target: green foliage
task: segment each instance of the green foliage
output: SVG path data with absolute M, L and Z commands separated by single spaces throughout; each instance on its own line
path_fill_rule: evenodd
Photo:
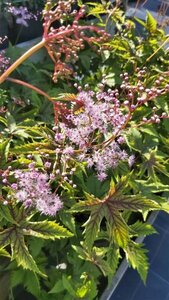
M 167 201 L 169 194 L 168 176 L 169 172 L 169 141 L 168 137 L 169 123 L 168 118 L 161 118 L 159 123 L 149 122 L 154 108 L 160 115 L 164 112 L 169 113 L 168 95 L 164 91 L 168 83 L 169 52 L 161 45 L 167 43 L 168 38 L 148 11 L 145 22 L 137 19 L 127 19 L 119 6 L 108 1 L 92 2 L 86 3 L 87 17 L 81 20 L 82 25 L 94 23 L 113 33 L 98 52 L 86 46 L 79 54 L 79 59 L 75 66 L 77 74 L 66 80 L 59 79 L 57 85 L 51 82 L 52 63 L 48 58 L 44 57 L 43 61 L 35 64 L 27 61 L 15 71 L 16 77 L 24 80 L 45 91 L 52 98 L 52 102 L 32 90 L 6 81 L 0 90 L 0 104 L 3 108 L 0 115 L 0 172 L 3 176 L 0 185 L 0 254 L 2 261 L 0 272 L 7 274 L 13 298 L 20 299 L 20 293 L 30 293 L 38 300 L 48 300 L 97 299 L 101 293 L 99 284 L 104 276 L 109 283 L 115 274 L 121 260 L 125 257 L 132 268 L 136 269 L 145 284 L 149 265 L 144 244 L 138 244 L 136 238 L 156 233 L 155 229 L 147 221 L 147 217 L 152 210 L 163 210 L 169 214 L 169 205 Z M 63 118 L 68 122 L 67 109 L 79 114 L 76 85 L 79 90 L 88 88 L 96 92 L 102 90 L 105 84 L 105 91 L 111 87 L 119 90 L 119 103 L 123 104 L 126 99 L 128 91 L 120 88 L 122 81 L 120 74 L 124 72 L 128 72 L 129 83 L 133 89 L 138 82 L 137 73 L 137 68 L 147 67 L 147 71 L 142 80 L 142 86 L 149 89 L 162 77 L 160 85 L 164 92 L 134 109 L 131 118 L 121 132 L 125 140 L 124 145 L 119 145 L 130 155 L 134 154 L 135 158 L 134 164 L 130 166 L 124 162 L 108 172 L 107 178 L 102 182 L 97 179 L 94 165 L 88 169 L 86 163 L 77 161 L 75 156 L 71 159 L 64 160 L 62 153 L 64 149 L 65 141 L 59 143 L 60 154 L 56 154 L 55 130 L 53 104 L 59 104 L 64 113 L 58 112 L 59 122 Z M 52 193 L 58 193 L 63 202 L 63 209 L 59 211 L 55 217 L 41 215 L 18 202 L 14 189 L 9 186 L 17 181 L 13 174 L 17 170 L 27 171 L 31 162 L 35 162 L 35 168 L 48 175 Z M 22 50 L 10 48 L 6 51 L 13 61 L 21 55 Z M 134 21 L 139 22 L 144 29 L 145 34 L 143 38 L 137 35 Z M 91 146 L 97 147 L 98 136 L 96 131 L 96 138 Z M 83 5 L 83 1 L 77 0 L 78 7 Z M 122 105 L 124 114 L 129 111 Z M 49 168 L 45 167 L 45 163 L 50 163 Z M 147 118 L 148 122 L 143 122 L 143 118 Z
M 31 222 L 27 219 L 24 211 L 22 207 L 21 208 L 15 207 L 7 207 L 1 204 L 1 211 L 2 217 L 11 223 L 12 225 L 0 232 L 0 247 L 2 250 L 3 256 L 6 252 L 6 256 L 9 256 L 8 252 L 2 249 L 9 245 L 11 246 L 11 259 L 13 260 L 15 259 L 18 265 L 23 267 L 24 269 L 28 269 L 43 276 L 46 276 L 39 269 L 35 261 L 32 256 L 29 252 L 28 248 L 25 243 L 24 235 L 28 235 L 45 239 L 51 239 L 71 237 L 72 235 L 68 230 L 53 221 Z

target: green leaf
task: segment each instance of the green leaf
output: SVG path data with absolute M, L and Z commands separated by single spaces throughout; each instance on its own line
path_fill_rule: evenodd
M 147 250 L 142 248 L 142 245 L 131 241 L 125 250 L 126 254 L 126 257 L 128 261 L 135 270 L 136 268 L 140 276 L 144 283 L 146 282 L 147 274 L 149 265 L 147 255 L 146 257 Z
M 35 258 L 38 257 L 44 245 L 45 241 L 46 240 L 40 239 L 35 238 L 37 237 L 31 237 L 31 239 L 29 241 L 29 248 L 31 253 Z
M 129 229 L 127 225 L 119 213 L 115 211 L 113 211 L 112 207 L 108 205 L 107 208 L 107 214 L 105 215 L 107 220 L 107 227 L 109 234 L 109 235 L 117 244 L 118 245 L 123 248 L 126 247 L 127 244 L 129 240 Z
M 53 240 L 57 238 L 57 239 L 69 237 L 72 237 L 73 235 L 72 233 L 62 226 L 52 221 L 44 221 L 40 222 L 29 222 L 24 229 L 24 235 L 29 235 L 34 236 L 40 238 L 47 239 L 51 239 Z
M 72 297 L 76 298 L 76 293 L 73 287 L 72 288 L 71 280 L 70 282 L 71 278 L 66 276 L 67 275 L 63 275 L 62 277 L 62 281 L 63 285 L 66 290 L 67 292 L 68 290 L 69 295 L 74 296 Z
M 76 297 L 80 298 L 81 299 L 82 299 L 89 294 L 90 290 L 91 290 L 92 282 L 90 281 L 87 282 L 82 285 L 82 286 L 77 288 L 76 293 Z
M 10 259 L 11 256 L 10 255 L 6 250 L 1 248 L 0 251 L 0 256 L 9 257 Z
M 21 229 L 16 229 L 14 230 L 13 230 L 10 238 L 12 254 L 12 259 L 15 259 L 18 265 L 18 266 L 22 266 L 24 268 L 39 274 L 44 277 L 46 277 L 46 275 L 41 272 L 37 266 L 36 263 L 30 253 L 25 243 L 23 233 Z
M 64 226 L 66 226 L 75 236 L 76 234 L 76 228 L 75 221 L 74 217 L 64 211 L 60 211 L 59 216 L 60 219 Z
M 13 207 L 5 205 L 1 203 L 0 204 L 0 213 L 1 217 L 5 219 L 9 222 L 13 224 L 17 224 L 17 222 L 15 218 L 14 211 Z
M 11 243 L 11 236 L 13 232 L 13 228 L 9 227 L 11 228 L 8 228 L 0 232 L 0 248 L 4 248 L 5 247 Z
M 23 282 L 25 287 L 27 291 L 36 297 L 37 299 L 40 298 L 40 291 L 41 293 L 40 283 L 38 277 L 35 273 L 32 272 L 27 270 L 26 274 L 25 275 L 24 282 Z
M 71 93 L 61 93 L 56 97 L 52 97 L 52 100 L 55 101 L 65 101 L 72 102 L 76 102 L 77 96 L 75 94 Z
M 107 261 L 112 271 L 112 274 L 115 274 L 116 271 L 118 266 L 120 257 L 121 257 L 120 255 L 119 248 L 117 246 L 113 245 L 109 248 L 109 249 L 107 253 Z
M 81 212 L 87 210 L 91 210 L 91 209 L 96 207 L 100 204 L 102 203 L 99 199 L 94 197 L 94 195 L 91 195 L 87 193 L 85 193 L 85 195 L 87 199 L 88 200 L 80 201 L 74 205 L 72 207 L 69 211 L 70 212 Z
M 103 182 L 99 181 L 95 175 L 96 174 L 91 174 L 93 175 L 88 176 L 85 182 L 85 187 L 86 185 L 85 191 L 89 194 L 93 194 L 95 197 L 102 198 L 109 189 L 109 182 L 108 180 Z
M 100 224 L 104 216 L 104 212 L 102 208 L 103 207 L 99 205 L 93 210 L 92 211 L 89 218 L 85 224 L 83 225 L 85 228 L 84 232 L 85 236 L 85 243 L 88 248 L 91 249 L 100 229 Z
M 87 3 L 95 7 L 91 8 L 90 9 L 88 15 L 88 16 L 90 15 L 99 16 L 100 14 L 104 14 L 106 13 L 106 9 L 105 8 L 102 4 L 90 2 L 89 3 Z
M 16 270 L 12 271 L 11 272 L 10 280 L 11 278 L 10 285 L 11 283 L 11 288 L 13 288 L 18 285 L 22 283 L 23 283 L 23 282 L 25 275 L 25 270 L 21 269 Z
M 135 150 L 141 152 L 143 148 L 143 144 L 142 137 L 141 133 L 135 128 L 130 128 L 127 132 L 126 137 L 126 141 L 128 145 L 130 148 Z
M 9 113 L 11 112 L 8 112 L 6 113 L 7 125 L 10 133 L 13 133 L 16 128 L 17 128 L 15 120 L 11 114 Z
M 102 252 L 100 248 L 93 247 L 93 248 L 90 259 L 88 259 L 92 261 L 91 262 L 98 266 L 104 275 L 105 276 L 109 275 L 113 273 L 113 271 L 110 266 L 108 262 L 109 261 L 104 260 L 103 258 L 105 250 L 103 250 Z M 101 251 L 101 255 L 99 252 Z
M 0 143 L 0 165 L 3 166 L 6 162 L 7 161 L 10 147 L 11 139 L 8 139 L 4 140 L 4 141 Z
M 146 25 L 147 29 L 150 33 L 154 33 L 156 31 L 157 27 L 157 22 L 152 15 L 148 12 L 147 11 Z
M 77 0 L 78 7 L 79 5 L 81 7 L 83 4 L 84 3 L 80 0 Z
M 131 225 L 130 226 L 131 231 L 132 229 L 132 235 L 140 236 L 145 235 L 145 236 L 156 233 L 158 232 L 153 227 L 151 224 L 145 223 L 140 222 L 142 221 L 137 221 L 137 222 Z M 134 235 L 133 233 L 134 231 L 135 233 Z
M 115 209 L 121 210 L 124 209 L 128 209 L 132 211 L 147 210 L 145 209 L 149 210 L 160 209 L 160 205 L 155 202 L 155 201 L 148 199 L 145 197 L 139 195 L 135 196 L 131 195 L 114 195 L 111 199 L 110 201 L 114 208 Z
M 26 153 L 37 154 L 35 153 L 39 154 L 39 150 L 42 151 L 45 153 L 54 153 L 54 150 L 51 150 L 50 147 L 51 147 L 50 143 L 46 142 L 33 142 L 35 143 L 24 144 L 20 146 L 15 146 L 15 148 L 12 148 L 10 152 L 16 154 L 28 154 Z M 37 148 L 38 150 L 36 150 Z
M 64 289 L 65 289 L 63 285 L 63 282 L 60 278 L 55 284 L 51 290 L 50 289 L 49 294 L 59 294 L 59 293 L 64 291 Z
M 49 294 L 57 294 L 65 290 L 63 283 L 63 282 L 60 278 L 55 284 L 51 290 L 50 289 Z

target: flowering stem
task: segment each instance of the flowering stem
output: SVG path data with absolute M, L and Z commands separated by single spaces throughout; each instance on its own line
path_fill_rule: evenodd
M 20 85 L 27 87 L 35 91 L 39 94 L 42 95 L 48 99 L 48 100 L 53 102 L 52 98 L 46 93 L 42 90 L 36 87 L 31 84 L 28 83 L 21 80 L 16 79 L 9 77 L 7 78 L 6 79 L 6 80 Z
M 45 46 L 47 47 L 47 43 L 51 40 L 59 39 L 59 38 L 63 36 L 77 31 L 88 30 L 98 32 L 101 30 L 95 26 L 89 25 L 87 26 L 78 26 L 78 28 L 75 27 L 77 26 L 72 26 L 72 28 L 68 29 L 58 32 L 55 34 L 48 35 L 47 37 L 43 37 L 42 41 L 41 41 L 27 51 L 12 64 L 0 77 L 0 84 L 2 84 L 11 73 L 21 64 L 28 58 L 41 48 Z
M 9 75 L 24 61 L 28 58 L 34 53 L 44 46 L 45 44 L 45 40 L 43 40 L 37 44 L 27 51 L 8 68 L 0 77 L 0 84 L 4 82 Z

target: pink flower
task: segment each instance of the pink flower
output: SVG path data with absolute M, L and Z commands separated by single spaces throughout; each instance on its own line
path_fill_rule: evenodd
M 52 193 L 49 182 L 49 178 L 47 174 L 34 169 L 30 169 L 29 171 L 21 171 L 19 170 L 15 171 L 14 175 L 17 180 L 17 184 L 15 186 L 15 195 L 18 201 L 24 203 L 22 204 L 26 207 L 34 207 L 40 212 L 46 215 L 49 215 L 54 216 L 57 212 L 57 211 L 61 209 L 63 205 L 58 195 Z

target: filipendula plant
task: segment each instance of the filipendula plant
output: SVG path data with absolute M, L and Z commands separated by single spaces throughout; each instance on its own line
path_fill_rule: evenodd
M 111 36 L 95 25 L 79 25 L 80 19 L 84 16 L 85 8 L 79 0 L 80 10 L 73 10 L 72 5 L 76 1 L 60 1 L 56 4 L 48 0 L 44 12 L 44 33 L 43 40 L 14 63 L 1 75 L 0 82 L 8 81 L 20 84 L 32 89 L 47 98 L 54 105 L 54 120 L 52 125 L 29 119 L 17 123 L 13 114 L 4 111 L 0 119 L 1 127 L 0 165 L 1 179 L 0 212 L 1 220 L 0 243 L 1 255 L 6 257 L 7 262 L 4 268 L 11 275 L 11 297 L 13 297 L 13 288 L 21 284 L 38 299 L 55 299 L 59 297 L 66 299 L 96 299 L 98 292 L 98 283 L 101 275 L 111 279 L 117 269 L 122 251 L 131 266 L 138 271 L 143 281 L 146 281 L 148 266 L 147 252 L 143 245 L 136 243 L 136 237 L 150 234 L 155 232 L 154 228 L 145 222 L 150 211 L 163 209 L 168 212 L 169 208 L 165 196 L 168 192 L 168 161 L 166 152 L 168 120 L 168 103 L 163 106 L 169 90 L 167 72 L 163 72 L 158 79 L 150 74 L 148 69 L 135 67 L 133 77 L 126 72 L 121 74 L 121 85 L 117 88 L 108 88 L 103 82 L 93 90 L 86 86 L 75 85 L 78 93 L 66 93 L 51 97 L 43 91 L 19 79 L 8 77 L 23 61 L 44 45 L 54 63 L 54 82 L 71 77 L 74 72 L 74 65 L 78 57 L 78 52 L 88 43 L 95 50 L 108 42 Z M 56 29 L 52 24 L 59 19 L 63 25 Z M 162 144 L 160 152 L 158 149 L 159 139 Z M 17 266 L 22 267 L 16 271 Z

